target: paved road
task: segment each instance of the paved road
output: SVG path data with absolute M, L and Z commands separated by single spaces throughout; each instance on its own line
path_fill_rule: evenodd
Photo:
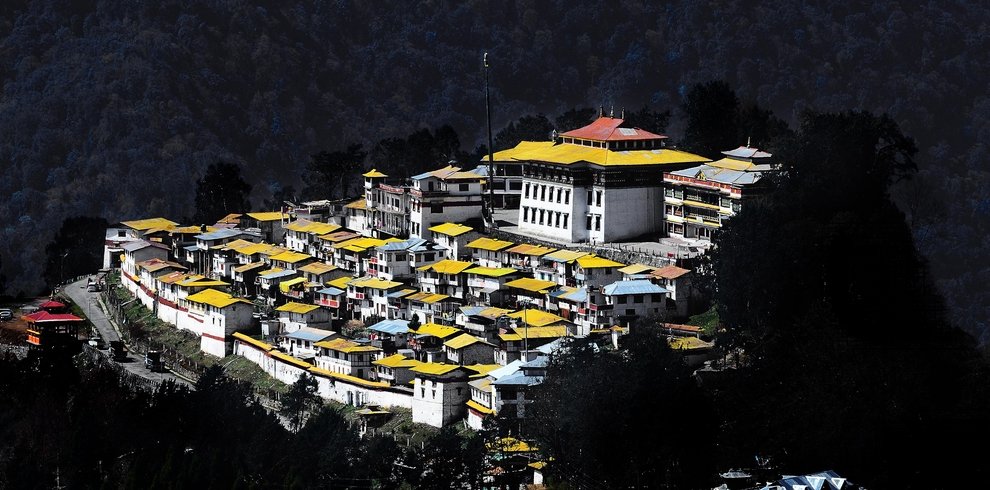
M 85 315 L 91 322 L 106 342 L 108 342 L 121 339 L 110 320 L 106 316 L 100 305 L 99 292 L 88 292 L 86 278 L 79 281 L 65 285 L 62 292 L 78 305 Z M 127 371 L 146 379 L 159 383 L 163 380 L 170 379 L 178 384 L 191 385 L 186 380 L 169 373 L 159 373 L 148 370 L 144 365 L 143 356 L 135 355 L 129 355 L 129 361 L 120 363 Z

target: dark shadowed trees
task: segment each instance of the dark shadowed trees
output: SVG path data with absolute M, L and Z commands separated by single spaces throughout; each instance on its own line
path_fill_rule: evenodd
M 310 160 L 307 166 L 307 181 L 308 185 L 303 191 L 305 196 L 312 199 L 330 199 L 346 197 L 350 189 L 352 180 L 360 169 L 367 154 L 363 149 L 363 145 L 355 143 L 347 146 L 345 150 L 321 151 L 310 156 Z
M 572 108 L 557 116 L 554 120 L 554 125 L 556 130 L 561 133 L 576 129 L 587 125 L 594 121 L 597 116 L 597 112 L 594 108 L 586 107 L 581 108 Z
M 233 213 L 243 213 L 251 210 L 249 198 L 252 187 L 244 179 L 241 174 L 241 167 L 234 163 L 221 161 L 209 166 L 202 178 L 197 181 L 195 197 L 195 213 L 193 217 L 194 224 L 212 224 L 228 214 Z
M 497 132 L 494 138 L 494 145 L 495 151 L 498 151 L 515 147 L 520 141 L 549 141 L 552 132 L 554 128 L 548 118 L 543 114 L 537 114 L 524 116 L 515 121 L 510 122 L 507 126 Z
M 84 274 L 96 273 L 102 266 L 103 246 L 108 225 L 106 219 L 93 217 L 77 216 L 64 220 L 61 227 L 53 239 L 45 248 L 46 257 L 43 274 L 47 285 L 53 286 L 67 279 Z

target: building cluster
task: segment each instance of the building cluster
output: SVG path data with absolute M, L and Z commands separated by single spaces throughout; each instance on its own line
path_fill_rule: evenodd
M 769 155 L 743 147 L 717 162 L 663 147 L 663 136 L 621 126 L 621 119 L 602 117 L 588 127 L 565 133 L 550 142 L 526 142 L 495 155 L 494 164 L 467 171 L 450 165 L 397 183 L 375 169 L 364 174 L 364 197 L 348 203 L 308 202 L 281 211 L 232 214 L 213 224 L 184 226 L 161 217 L 123 222 L 107 230 L 105 267 L 119 267 L 122 284 L 161 320 L 198 335 L 203 352 L 219 357 L 237 353 L 257 363 L 271 375 L 290 384 L 305 372 L 318 378 L 320 395 L 349 404 L 409 407 L 414 421 L 439 426 L 465 419 L 478 429 L 485 417 L 498 413 L 524 418 L 532 387 L 543 381 L 550 353 L 566 345 L 566 338 L 599 335 L 616 340 L 635 319 L 656 316 L 675 322 L 686 319 L 694 292 L 692 271 L 675 265 L 627 264 L 567 247 L 569 243 L 614 241 L 655 232 L 710 237 L 697 229 L 720 226 L 711 220 L 694 220 L 698 210 L 713 211 L 718 220 L 737 212 L 742 188 L 756 184 L 767 166 L 752 162 Z M 518 205 L 520 238 L 528 234 L 544 244 L 499 239 L 483 234 L 483 204 L 496 189 L 502 206 Z M 694 353 L 707 347 L 696 328 L 670 323 L 671 345 Z M 489 172 L 500 178 L 491 180 L 502 189 L 487 188 Z M 553 238 L 561 247 L 547 247 L 546 238 Z

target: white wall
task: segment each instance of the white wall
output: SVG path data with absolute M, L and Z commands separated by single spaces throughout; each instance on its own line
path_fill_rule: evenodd
M 663 191 L 658 182 L 658 186 L 646 188 L 641 187 L 635 188 L 606 189 L 604 196 L 604 211 L 602 221 L 603 232 L 591 232 L 596 242 L 600 240 L 610 242 L 633 237 L 649 233 L 659 233 L 663 227 Z
M 542 181 L 530 178 L 523 178 L 523 186 L 530 185 L 529 197 L 523 194 L 518 214 L 518 223 L 520 231 L 534 235 L 547 237 L 556 241 L 582 242 L 587 240 L 587 231 L 585 227 L 586 201 L 586 191 L 584 187 L 575 187 L 571 185 Z M 555 226 L 556 221 L 554 216 L 549 225 L 546 218 L 541 226 L 538 219 L 533 219 L 533 209 L 565 213 L 569 214 L 567 230 L 563 228 L 563 221 L 560 228 Z M 556 202 L 557 192 L 561 190 L 570 190 L 569 204 L 565 204 L 563 196 L 560 203 Z M 540 186 L 547 186 L 546 199 L 540 199 Z M 526 207 L 532 208 L 527 221 L 523 221 L 524 211 Z M 550 196 L 550 188 L 554 190 L 552 200 Z

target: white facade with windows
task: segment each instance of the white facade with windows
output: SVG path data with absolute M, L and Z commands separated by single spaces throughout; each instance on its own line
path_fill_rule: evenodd
M 410 190 L 410 236 L 432 238 L 431 226 L 446 222 L 463 223 L 470 220 L 476 220 L 482 218 L 482 177 L 475 173 L 462 171 L 457 167 L 448 166 L 444 168 L 412 177 L 413 186 Z

